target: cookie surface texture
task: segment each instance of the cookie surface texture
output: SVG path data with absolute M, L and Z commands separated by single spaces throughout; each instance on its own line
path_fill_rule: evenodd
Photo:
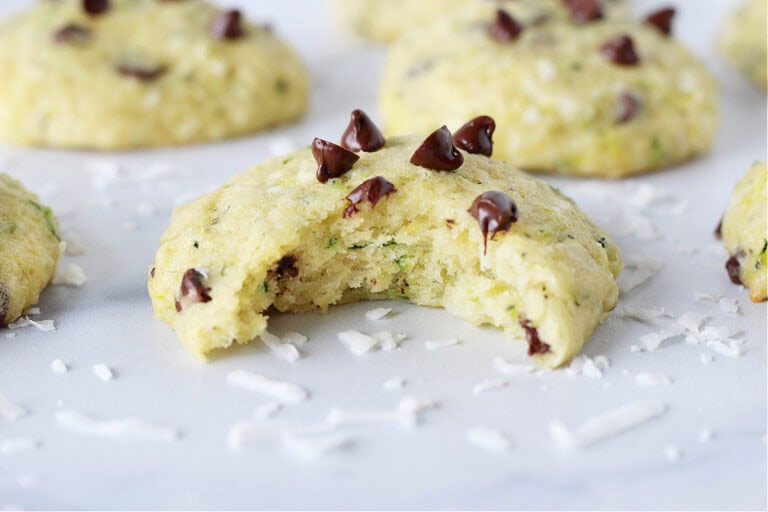
M 719 41 L 719 47 L 723 55 L 738 69 L 754 83 L 768 90 L 767 62 L 768 56 L 768 35 L 767 24 L 768 10 L 765 0 L 747 0 L 726 19 Z
M 766 253 L 768 249 L 768 225 L 766 207 L 768 203 L 768 169 L 765 163 L 755 163 L 736 185 L 723 218 L 721 228 L 723 243 L 730 256 L 725 268 L 735 283 L 739 281 L 750 289 L 750 299 L 755 302 L 766 300 L 768 275 L 768 268 L 766 264 Z
M 116 0 L 89 3 L 79 0 L 38 1 L 25 12 L 0 24 L 0 76 L 15 78 L 0 81 L 0 139 L 14 144 L 103 149 L 167 146 L 222 139 L 263 129 L 301 117 L 306 108 L 309 84 L 307 72 L 296 54 L 267 27 L 250 24 L 235 11 L 222 11 L 202 1 Z M 84 4 L 94 5 L 89 13 Z
M 58 223 L 51 210 L 40 203 L 37 197 L 26 189 L 17 181 L 4 174 L 0 174 L 0 326 L 14 321 L 28 308 L 37 303 L 40 294 L 54 276 L 60 253 L 60 237 Z
M 425 133 L 442 121 L 455 130 L 464 120 L 483 113 L 493 116 L 498 124 L 494 156 L 527 170 L 586 176 L 619 177 L 670 166 L 707 151 L 715 134 L 718 118 L 717 87 L 707 70 L 675 39 L 651 25 L 629 20 L 603 19 L 581 24 L 567 23 L 552 19 L 531 23 L 516 15 L 511 1 L 508 12 L 523 29 L 511 40 L 499 40 L 497 13 L 489 5 L 481 12 L 471 10 L 409 33 L 390 47 L 378 100 L 385 133 Z
M 337 158 L 344 151 L 337 147 L 322 157 L 349 170 L 322 183 L 318 179 L 318 165 L 309 149 L 302 149 L 284 157 L 268 160 L 236 176 L 217 190 L 175 210 L 170 226 L 163 236 L 147 283 L 157 316 L 172 326 L 186 347 L 198 355 L 255 339 L 267 326 L 267 311 L 301 312 L 370 299 L 401 298 L 420 305 L 442 307 L 476 325 L 500 326 L 509 337 L 529 339 L 529 352 L 539 364 L 552 367 L 565 363 L 577 352 L 605 314 L 615 306 L 618 294 L 615 279 L 621 268 L 619 252 L 606 233 L 596 226 L 568 199 L 544 183 L 487 156 L 455 151 L 445 157 L 462 164 L 454 170 L 432 171 L 427 158 L 417 156 L 417 150 L 429 145 L 420 137 L 389 138 L 384 147 L 373 153 L 358 152 L 359 160 Z M 491 190 L 504 199 L 500 204 L 492 195 L 484 204 L 479 196 Z M 432 142 L 440 145 L 446 141 L 435 135 Z

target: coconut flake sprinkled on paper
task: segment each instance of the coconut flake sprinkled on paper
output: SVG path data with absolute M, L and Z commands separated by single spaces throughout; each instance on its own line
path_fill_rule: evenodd
M 721 297 L 718 302 L 723 312 L 731 314 L 737 314 L 740 312 L 739 308 L 739 304 L 737 300 L 733 298 L 727 297 Z
M 297 347 L 300 347 L 307 343 L 308 337 L 300 333 L 296 332 L 288 332 L 281 337 L 283 343 L 291 344 Z
M 333 432 L 328 434 L 314 435 L 301 435 L 291 432 L 286 432 L 281 437 L 283 445 L 291 454 L 305 460 L 317 460 L 331 452 L 341 450 L 351 445 L 352 439 L 348 434 L 337 432 Z
M 662 343 L 675 337 L 683 335 L 685 333 L 685 329 L 678 324 L 672 324 L 672 326 L 641 336 L 639 340 L 644 350 L 649 351 L 656 351 Z
M 28 414 L 28 410 L 6 398 L 0 393 L 0 418 L 8 420 L 16 420 Z
M 526 364 L 511 363 L 500 357 L 495 357 L 493 361 L 494 368 L 499 372 L 506 375 L 516 375 L 533 372 L 535 368 L 534 366 Z
M 25 438 L 8 438 L 0 440 L 0 455 L 5 455 L 35 449 L 41 444 L 39 442 Z
M 450 338 L 451 339 L 431 340 L 425 341 L 425 348 L 432 351 L 440 349 L 457 345 L 461 343 L 458 339 Z
M 43 320 L 37 321 L 28 319 L 29 325 L 30 325 L 43 332 L 48 332 L 55 331 L 56 329 L 54 320 Z
M 716 352 L 722 355 L 733 358 L 737 358 L 741 356 L 741 349 L 736 341 L 732 341 L 727 344 L 722 341 L 717 340 L 708 342 L 708 345 Z
M 494 452 L 498 453 L 506 451 L 510 449 L 511 443 L 508 437 L 502 432 L 498 430 L 480 426 L 475 426 L 467 430 L 466 437 L 467 441 L 472 445 L 489 452 Z
M 279 358 L 289 362 L 295 362 L 301 357 L 300 353 L 294 344 L 286 343 L 278 337 L 265 330 L 261 333 L 260 337 L 262 341 L 272 352 L 275 355 Z
M 377 410 L 362 411 L 348 410 L 336 407 L 330 410 L 325 419 L 326 424 L 334 428 L 345 426 L 360 426 L 374 424 L 395 424 L 405 428 L 412 428 L 420 423 L 422 411 L 436 407 L 436 403 L 429 400 L 409 396 L 401 399 L 394 410 L 375 411 Z
M 83 270 L 78 264 L 71 263 L 58 271 L 52 282 L 53 285 L 58 285 L 72 287 L 80 287 L 84 285 L 87 280 L 87 278 Z
M 394 390 L 401 389 L 405 386 L 406 382 L 404 379 L 398 376 L 394 376 L 383 383 L 382 387 L 387 390 Z
M 360 356 L 373 350 L 377 345 L 377 340 L 373 337 L 355 330 L 349 330 L 347 331 L 339 332 L 337 336 L 342 343 L 355 355 Z
M 699 433 L 697 437 L 698 441 L 701 443 L 706 443 L 711 442 L 714 438 L 714 433 L 711 429 L 707 428 L 703 428 Z
M 50 366 L 52 371 L 57 374 L 66 374 L 69 370 L 68 366 L 60 359 L 56 359 L 51 362 Z
M 273 399 L 285 404 L 296 404 L 305 401 L 309 395 L 307 391 L 295 384 L 289 382 L 272 379 L 263 375 L 257 374 L 243 370 L 236 370 L 229 373 L 226 378 L 227 382 L 232 385 L 251 391 L 258 392 Z
M 110 367 L 105 364 L 101 363 L 93 364 L 92 370 L 94 375 L 100 380 L 104 382 L 112 381 L 115 377 L 114 371 Z
M 667 312 L 664 308 L 657 309 L 636 308 L 629 306 L 623 306 L 623 317 L 646 323 L 650 323 L 657 319 L 666 317 L 671 318 L 675 316 Z
M 663 373 L 638 373 L 635 377 L 635 383 L 640 386 L 646 386 L 650 387 L 663 386 L 671 385 L 672 379 L 667 375 Z
M 673 462 L 678 462 L 682 458 L 683 454 L 682 450 L 676 446 L 670 445 L 665 448 L 664 452 L 666 457 L 668 461 Z
M 617 281 L 621 294 L 625 294 L 644 283 L 653 277 L 663 268 L 663 264 L 654 258 L 646 256 L 630 261 L 625 264 L 625 269 L 618 278 Z
M 666 413 L 668 407 L 663 402 L 655 401 L 637 401 L 592 417 L 572 432 L 560 421 L 551 421 L 549 429 L 551 437 L 560 444 L 572 447 L 585 447 L 629 430 Z
M 408 338 L 408 336 L 402 333 L 396 333 L 392 331 L 381 331 L 372 335 L 378 343 L 381 350 L 385 351 L 389 351 L 398 349 L 402 341 Z
M 496 378 L 487 378 L 473 385 L 472 390 L 473 394 L 480 394 L 490 390 L 499 389 L 508 385 L 509 383 L 506 379 Z
M 599 355 L 592 358 L 582 355 L 581 355 L 574 358 L 565 370 L 565 374 L 572 376 L 581 374 L 582 375 L 593 378 L 602 378 L 604 370 L 608 369 L 610 367 L 610 363 L 607 357 L 603 355 Z
M 154 424 L 138 418 L 132 417 L 104 420 L 94 418 L 75 410 L 63 410 L 55 413 L 55 421 L 59 428 L 80 434 L 114 440 L 130 440 L 168 442 L 177 440 L 180 436 L 180 432 L 175 428 Z
M 366 319 L 374 321 L 380 320 L 388 316 L 392 312 L 392 308 L 378 308 L 367 311 L 365 314 Z
M 26 316 L 36 316 L 41 314 L 41 309 L 38 307 L 32 307 L 25 311 L 24 314 Z

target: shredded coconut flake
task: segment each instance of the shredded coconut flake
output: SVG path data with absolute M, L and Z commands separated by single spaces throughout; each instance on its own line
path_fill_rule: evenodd
M 307 343 L 308 339 L 307 336 L 297 332 L 289 332 L 284 335 L 281 338 L 284 343 L 292 344 L 297 347 L 300 347 Z
M 432 351 L 437 350 L 448 347 L 458 345 L 461 343 L 458 339 L 452 338 L 451 339 L 435 340 L 431 340 L 425 341 L 425 348 Z
M 113 380 L 115 376 L 113 370 L 108 366 L 102 363 L 98 363 L 93 365 L 92 370 L 94 375 L 100 380 L 104 382 L 108 382 Z
M 288 451 L 294 455 L 307 460 L 316 460 L 333 451 L 341 450 L 351 445 L 352 439 L 348 434 L 336 432 L 313 436 L 301 435 L 291 432 L 286 432 L 281 437 L 283 444 Z
M 508 385 L 508 381 L 506 379 L 496 378 L 492 379 L 488 378 L 481 381 L 472 386 L 472 390 L 473 394 L 479 394 L 491 390 L 495 389 L 499 389 Z
M 306 390 L 292 383 L 272 379 L 262 375 L 242 370 L 236 370 L 229 373 L 226 378 L 227 382 L 232 385 L 251 391 L 259 392 L 273 399 L 286 404 L 296 404 L 305 401 L 309 396 Z
M 405 386 L 406 382 L 404 379 L 398 376 L 396 376 L 389 379 L 382 384 L 382 387 L 387 390 L 394 390 L 401 389 Z
M 425 410 L 436 407 L 434 402 L 409 396 L 401 399 L 394 411 L 351 411 L 338 408 L 331 409 L 326 416 L 325 420 L 326 424 L 334 428 L 342 426 L 357 426 L 373 424 L 396 424 L 404 428 L 412 428 L 421 422 L 421 413 Z
M 24 315 L 32 316 L 36 316 L 41 314 L 41 311 L 39 307 L 30 307 L 25 313 L 24 311 Z
M 391 331 L 382 331 L 373 334 L 374 337 L 383 351 L 389 351 L 398 349 L 401 341 L 407 339 L 407 335 L 400 333 L 395 333 Z
M 625 269 L 630 271 L 622 272 L 617 281 L 621 294 L 625 294 L 644 283 L 653 277 L 663 268 L 663 264 L 651 257 L 646 257 L 626 263 Z
M 84 285 L 87 280 L 87 278 L 83 270 L 78 264 L 70 263 L 62 270 L 58 271 L 52 282 L 53 285 L 58 285 L 72 287 L 80 287 Z
M 663 308 L 657 310 L 642 308 L 635 308 L 628 306 L 623 306 L 623 317 L 646 323 L 649 323 L 663 317 L 671 317 L 673 316 Z
M 279 358 L 289 362 L 295 362 L 301 357 L 300 353 L 296 347 L 292 344 L 286 343 L 280 338 L 265 330 L 261 333 L 260 337 L 263 343 Z
M 510 363 L 501 357 L 494 357 L 493 363 L 496 370 L 500 373 L 507 375 L 516 375 L 533 372 L 535 368 L 531 365 L 524 364 Z
M 585 447 L 621 433 L 662 415 L 667 411 L 667 407 L 664 403 L 656 401 L 637 401 L 592 417 L 574 431 L 570 431 L 565 425 L 558 421 L 553 421 L 550 425 L 549 431 L 552 438 L 559 443 L 571 447 Z
M 582 355 L 574 358 L 565 370 L 566 374 L 571 376 L 581 374 L 588 377 L 595 378 L 602 378 L 603 371 L 610 367 L 610 363 L 606 356 L 599 355 L 592 358 Z
M 678 462 L 682 458 L 683 452 L 679 447 L 670 445 L 665 448 L 665 457 L 671 462 Z
M 722 355 L 733 358 L 737 358 L 741 356 L 741 350 L 738 344 L 734 341 L 732 341 L 727 344 L 722 341 L 717 340 L 711 341 L 708 344 L 714 351 Z
M 60 359 L 54 359 L 50 365 L 51 369 L 54 373 L 61 374 L 66 374 L 69 370 L 68 366 Z
M 28 411 L 23 407 L 11 401 L 0 394 L 0 418 L 11 420 L 16 420 L 28 414 Z
M 365 314 L 366 319 L 374 321 L 380 320 L 388 316 L 392 312 L 392 308 L 378 308 L 367 311 Z
M 645 351 L 656 351 L 663 342 L 684 334 L 686 330 L 678 324 L 672 324 L 670 327 L 651 333 L 641 336 L 639 340 Z
M 638 373 L 635 377 L 635 381 L 637 385 L 642 386 L 647 386 L 651 387 L 660 386 L 666 386 L 672 384 L 672 379 L 668 375 L 661 373 Z
M 503 432 L 489 428 L 480 426 L 476 426 L 469 429 L 466 434 L 467 441 L 472 445 L 487 451 L 497 453 L 506 451 L 511 447 L 511 443 L 509 439 Z
M 720 295 L 706 293 L 702 292 L 698 292 L 694 294 L 694 301 L 701 303 L 706 303 L 710 302 L 712 303 L 716 302 L 720 299 Z
M 360 356 L 373 350 L 377 345 L 377 340 L 373 337 L 354 330 L 349 330 L 347 331 L 339 332 L 338 335 L 339 340 L 346 345 L 350 352 L 358 356 Z
M 718 302 L 722 310 L 726 313 L 733 314 L 737 314 L 740 312 L 739 308 L 739 304 L 737 300 L 733 298 L 727 297 L 721 297 Z
M 698 441 L 701 443 L 707 443 L 713 440 L 714 436 L 714 434 L 712 430 L 708 428 L 704 428 L 699 432 L 698 437 Z
M 181 435 L 177 429 L 150 423 L 138 418 L 131 417 L 109 420 L 99 420 L 74 410 L 63 410 L 55 413 L 55 421 L 60 428 L 80 434 L 103 438 L 118 440 L 133 440 L 166 442 L 175 441 Z
M 54 320 L 45 320 L 37 321 L 28 319 L 29 324 L 39 330 L 44 332 L 48 332 L 55 331 L 56 329 Z

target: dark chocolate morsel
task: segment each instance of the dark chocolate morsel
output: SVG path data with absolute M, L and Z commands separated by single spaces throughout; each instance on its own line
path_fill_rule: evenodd
M 732 255 L 727 261 L 725 265 L 728 275 L 732 283 L 738 285 L 742 285 L 743 283 L 741 279 L 740 272 L 740 263 L 737 255 Z
M 585 23 L 604 18 L 599 0 L 563 0 L 563 1 L 569 9 L 571 19 L 577 23 Z
M 645 19 L 644 22 L 658 29 L 662 34 L 669 36 L 672 32 L 672 23 L 676 13 L 675 8 L 662 8 L 648 15 Z
M 186 306 L 198 303 L 206 303 L 212 300 L 212 297 L 209 295 L 210 289 L 203 284 L 205 277 L 201 272 L 193 268 L 189 268 L 183 275 L 180 287 L 180 300 L 176 301 L 176 307 L 177 311 L 181 311 Z
M 376 176 L 365 181 L 349 193 L 345 198 L 351 203 L 344 211 L 343 218 L 347 218 L 358 212 L 356 205 L 366 201 L 374 208 L 381 198 L 397 191 L 393 184 L 381 176 Z
M 511 223 L 516 222 L 518 217 L 518 212 L 517 207 L 513 199 L 504 193 L 496 191 L 490 191 L 480 194 L 475 200 L 467 212 L 479 223 L 484 239 L 484 255 L 487 249 L 487 243 L 488 233 L 491 233 L 491 239 L 493 240 L 497 232 L 509 230 Z
M 493 24 L 492 24 L 489 29 L 490 36 L 497 41 L 504 43 L 512 41 L 519 37 L 523 30 L 523 26 L 518 22 L 506 11 L 502 9 L 497 9 Z
M 155 277 L 156 269 L 154 266 L 151 269 L 150 274 L 151 278 L 153 278 Z
M 158 78 L 166 72 L 166 67 L 162 65 L 134 64 L 135 63 L 123 63 L 117 64 L 116 69 L 119 74 L 126 77 L 133 78 L 141 82 L 151 82 Z
M 628 35 L 620 35 L 611 39 L 601 46 L 601 52 L 608 60 L 615 64 L 622 66 L 633 66 L 639 64 L 639 58 L 635 50 L 633 41 Z
M 99 15 L 105 12 L 110 9 L 110 4 L 109 0 L 82 0 L 82 6 L 84 11 L 89 15 L 94 16 Z
M 293 278 L 297 278 L 299 274 L 299 270 L 296 266 L 297 257 L 289 255 L 288 256 L 284 256 L 279 260 L 275 269 L 274 273 L 279 280 L 286 276 Z
M 315 138 L 312 144 L 312 153 L 315 160 L 318 164 L 316 176 L 319 182 L 324 183 L 330 179 L 338 177 L 344 174 L 351 169 L 355 163 L 359 160 L 359 156 L 352 152 L 326 140 Z
M 357 109 L 352 112 L 350 121 L 341 138 L 341 146 L 351 151 L 356 152 L 360 151 L 369 152 L 374 152 L 382 148 L 385 144 L 385 138 L 379 129 L 373 122 L 366 113 L 361 110 Z
M 87 28 L 77 24 L 70 23 L 57 30 L 54 35 L 54 42 L 62 44 L 73 43 L 78 44 L 86 42 L 91 37 L 91 31 Z
M 459 130 L 454 133 L 453 138 L 455 145 L 460 149 L 472 154 L 479 154 L 490 157 L 492 153 L 493 144 L 492 137 L 495 130 L 495 121 L 491 116 L 482 115 L 471 120 L 462 126 Z
M 616 124 L 623 124 L 632 120 L 639 112 L 642 108 L 642 104 L 637 96 L 629 92 L 623 92 L 619 97 L 618 112 L 616 119 Z
M 544 354 L 550 352 L 550 346 L 542 341 L 539 337 L 537 329 L 531 325 L 530 321 L 522 317 L 521 317 L 519 322 L 526 334 L 526 338 L 529 346 L 528 353 L 529 357 L 535 354 Z
M 240 38 L 245 34 L 243 26 L 241 11 L 237 10 L 228 10 L 219 14 L 215 19 L 212 25 L 211 30 L 214 37 L 223 40 L 234 40 Z
M 437 171 L 453 171 L 459 168 L 463 163 L 463 156 L 455 147 L 451 133 L 446 126 L 442 126 L 427 137 L 413 154 L 410 160 L 411 164 Z
M 714 231 L 714 234 L 717 239 L 721 239 L 722 237 L 722 218 L 721 218 L 716 227 Z

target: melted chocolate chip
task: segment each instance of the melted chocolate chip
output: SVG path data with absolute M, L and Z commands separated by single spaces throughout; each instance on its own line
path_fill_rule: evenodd
M 535 354 L 544 354 L 550 352 L 550 346 L 542 341 L 539 337 L 537 329 L 531 325 L 530 321 L 522 317 L 521 317 L 519 322 L 526 334 L 526 338 L 529 346 L 528 353 L 529 357 Z
M 54 39 L 56 43 L 65 44 L 70 43 L 81 44 L 89 40 L 92 32 L 87 28 L 73 23 L 64 26 L 55 32 Z
M 740 263 L 737 255 L 732 255 L 727 261 L 725 265 L 726 270 L 730 279 L 733 284 L 739 285 L 743 285 L 740 275 Z
M 722 237 L 722 217 L 721 219 L 718 223 L 714 231 L 714 234 L 717 239 L 721 239 Z
M 282 279 L 283 277 L 287 276 L 291 278 L 296 278 L 299 274 L 299 270 L 296 266 L 297 257 L 290 255 L 283 257 L 279 260 L 275 269 L 274 273 L 278 279 Z
M 180 299 L 175 303 L 177 311 L 181 311 L 183 308 L 196 303 L 206 303 L 212 300 L 212 297 L 209 295 L 210 289 L 203 284 L 205 277 L 201 272 L 193 268 L 189 268 L 183 275 L 180 287 Z
M 507 11 L 501 9 L 497 9 L 493 24 L 489 27 L 489 32 L 492 38 L 499 42 L 504 43 L 516 40 L 519 37 L 523 30 L 523 26 L 512 17 Z
M 652 13 L 647 16 L 644 21 L 657 29 L 663 34 L 669 36 L 672 32 L 672 23 L 676 13 L 675 8 L 663 8 Z
M 639 64 L 639 58 L 635 50 L 633 41 L 628 35 L 619 35 L 606 42 L 601 48 L 601 53 L 609 60 L 613 63 L 622 66 L 633 66 Z
M 463 156 L 455 147 L 451 133 L 445 125 L 431 133 L 416 150 L 409 161 L 414 165 L 437 171 L 453 171 L 459 168 L 463 163 Z
M 356 152 L 360 151 L 367 152 L 374 152 L 382 148 L 385 144 L 385 139 L 378 127 L 373 122 L 362 110 L 357 109 L 352 112 L 350 121 L 341 138 L 341 145 L 348 150 Z
M 463 125 L 453 136 L 454 143 L 458 148 L 462 149 L 471 154 L 479 154 L 490 157 L 492 153 L 493 144 L 492 137 L 495 130 L 495 122 L 493 118 L 483 115 L 475 118 Z
M 516 222 L 518 217 L 517 207 L 512 198 L 502 192 L 494 191 L 481 193 L 475 200 L 467 212 L 479 223 L 484 239 L 484 255 L 487 250 L 487 243 L 488 233 L 491 232 L 491 239 L 493 240 L 497 232 L 509 230 L 511 223 Z
M 577 23 L 585 23 L 604 18 L 599 0 L 563 0 L 566 5 L 569 9 L 571 19 Z
M 312 145 L 312 153 L 315 160 L 318 164 L 316 176 L 319 182 L 324 183 L 330 179 L 338 177 L 344 174 L 352 168 L 359 158 L 356 154 L 342 147 L 322 139 L 314 138 Z
M 212 35 L 218 39 L 225 40 L 233 40 L 241 38 L 245 34 L 242 21 L 242 16 L 240 10 L 228 10 L 219 14 L 214 21 L 211 27 Z
M 637 115 L 642 108 L 642 103 L 635 95 L 629 92 L 623 92 L 619 97 L 618 113 L 616 119 L 616 124 L 623 124 L 629 122 Z
M 83 0 L 82 3 L 83 10 L 89 15 L 94 16 L 99 15 L 105 12 L 110 9 L 110 4 L 109 0 Z
M 116 66 L 116 69 L 119 74 L 126 77 L 133 78 L 141 82 L 151 82 L 158 78 L 166 72 L 166 67 L 161 65 L 157 65 L 126 63 L 121 63 Z
M 374 208 L 381 198 L 397 191 L 393 184 L 381 176 L 377 176 L 365 181 L 349 193 L 345 198 L 351 203 L 344 211 L 343 218 L 347 218 L 358 212 L 356 205 L 366 201 Z

